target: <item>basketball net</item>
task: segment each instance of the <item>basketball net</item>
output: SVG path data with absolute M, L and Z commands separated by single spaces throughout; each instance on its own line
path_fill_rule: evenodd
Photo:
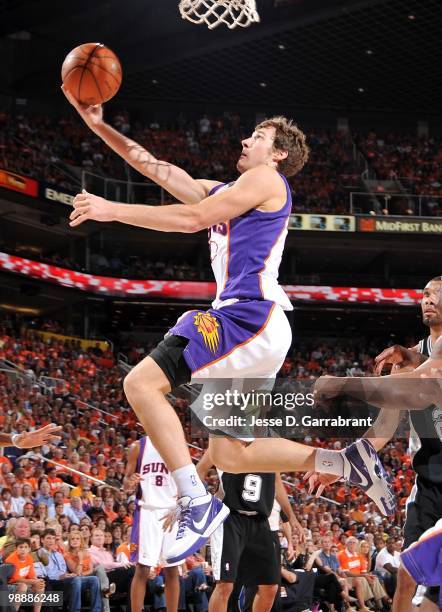
M 251 23 L 260 21 L 259 15 L 256 9 L 256 5 L 255 0 L 180 0 L 179 4 L 179 8 L 182 18 L 197 24 L 205 23 L 210 30 L 223 23 L 230 29 L 237 27 L 248 27 Z

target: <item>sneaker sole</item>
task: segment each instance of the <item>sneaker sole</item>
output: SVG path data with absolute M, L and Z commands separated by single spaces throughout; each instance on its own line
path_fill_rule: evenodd
M 175 563 L 181 561 L 187 557 L 194 553 L 205 544 L 208 539 L 221 524 L 226 520 L 230 513 L 230 510 L 227 506 L 223 505 L 220 511 L 215 518 L 210 524 L 202 536 L 199 537 L 191 547 L 181 554 L 173 557 L 166 557 L 166 562 L 169 564 Z

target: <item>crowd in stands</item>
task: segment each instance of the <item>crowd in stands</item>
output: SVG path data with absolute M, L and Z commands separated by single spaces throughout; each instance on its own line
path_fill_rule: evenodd
M 424 196 L 421 203 L 424 209 L 424 213 L 430 215 L 437 215 L 442 213 L 442 198 L 442 179 L 440 170 L 442 161 L 442 142 L 440 138 L 434 137 L 426 137 L 406 136 L 392 133 L 381 135 L 372 130 L 365 136 L 358 136 L 357 141 L 360 149 L 379 180 L 398 180 L 407 192 L 420 196 Z
M 7 169 L 75 191 L 79 189 L 79 182 L 72 178 L 75 174 L 65 172 L 70 167 L 87 170 L 98 175 L 126 181 L 130 175 L 122 160 L 115 155 L 76 117 L 68 114 L 58 119 L 48 117 L 14 116 L 0 112 L 0 166 Z M 150 150 L 158 158 L 165 159 L 182 167 L 194 176 L 230 182 L 237 175 L 236 164 L 241 148 L 240 141 L 253 126 L 246 124 L 239 115 L 225 112 L 222 116 L 210 117 L 206 115 L 192 120 L 181 115 L 172 123 L 145 122 L 133 121 L 127 112 L 122 112 L 108 119 L 119 130 Z M 355 170 L 348 142 L 343 134 L 328 132 L 308 133 L 308 141 L 311 151 L 309 163 L 301 174 L 291 180 L 294 193 L 294 206 L 299 212 L 348 213 L 348 204 L 344 186 L 356 183 L 359 175 Z
M 0 359 L 15 363 L 24 376 L 0 371 L 0 427 L 3 432 L 18 432 L 54 421 L 63 427 L 61 444 L 43 446 L 39 453 L 9 448 L 0 459 L 0 554 L 3 562 L 30 569 L 22 583 L 39 592 L 46 587 L 63 592 L 70 601 L 88 601 L 91 611 L 108 610 L 125 601 L 133 572 L 128 546 L 136 498 L 122 487 L 128 448 L 142 433 L 122 391 L 123 374 L 110 351 L 104 353 L 97 347 L 84 351 L 78 343 L 56 339 L 45 341 L 33 330 L 22 328 L 15 321 L 5 318 L 0 321 Z M 395 570 L 405 512 L 404 505 L 412 486 L 413 477 L 406 439 L 393 439 L 381 452 L 383 463 L 393 477 L 399 502 L 395 517 L 383 518 L 360 492 L 340 482 L 328 487 L 320 501 L 308 495 L 301 474 L 283 474 L 294 511 L 304 531 L 305 542 L 295 533 L 290 541 L 280 539 L 285 552 L 282 570 L 284 594 L 283 605 L 306 598 L 307 608 L 315 601 L 328 601 L 340 612 L 340 602 L 357 605 L 360 610 L 388 605 L 395 588 Z M 290 354 L 280 373 L 285 380 L 307 380 L 322 373 L 339 374 L 371 371 L 373 355 L 380 349 L 372 344 L 361 350 L 343 344 L 307 347 Z M 186 560 L 181 569 L 182 609 L 191 602 L 197 612 L 205 612 L 213 581 L 210 567 L 203 552 Z M 152 610 L 164 608 L 164 581 L 159 567 L 151 572 L 147 600 Z M 203 450 L 207 440 L 192 433 L 187 399 L 178 395 L 173 401 L 189 441 Z M 311 435 L 304 440 L 315 446 L 338 448 L 347 441 Z M 213 491 L 217 485 L 216 471 L 209 471 L 207 487 Z M 130 361 L 135 362 L 144 355 L 133 342 Z M 41 376 L 55 378 L 52 388 L 40 384 Z M 57 322 L 48 322 L 46 329 L 60 331 Z M 192 447 L 192 455 L 196 460 L 202 453 Z M 10 584 L 17 584 L 15 573 L 7 579 Z
M 131 180 L 140 181 L 144 178 L 132 171 L 96 136 L 74 115 L 67 112 L 61 117 L 14 115 L 0 112 L 0 167 L 48 182 L 75 193 L 80 187 L 80 170 L 86 170 L 97 175 L 123 181 Z M 140 120 L 133 118 L 126 110 L 106 118 L 116 128 L 150 150 L 156 157 L 175 163 L 189 172 L 192 176 L 227 181 L 234 179 L 237 174 L 236 163 L 241 147 L 240 141 L 254 127 L 251 118 L 246 119 L 235 113 L 226 112 L 222 115 L 192 118 L 179 114 L 174 121 Z M 439 170 L 442 158 L 442 142 L 436 137 L 414 137 L 391 133 L 384 135 L 371 131 L 366 135 L 355 135 L 355 142 L 379 181 L 398 179 L 406 192 L 424 196 L 420 203 L 422 213 L 429 215 L 441 214 L 442 183 Z M 311 152 L 309 161 L 300 174 L 290 180 L 293 191 L 293 200 L 295 212 L 332 213 L 345 214 L 349 212 L 349 196 L 347 187 L 358 185 L 361 172 L 354 158 L 351 136 L 345 132 L 319 131 L 306 133 Z M 149 203 L 158 200 L 160 196 L 136 189 L 135 197 Z M 404 214 L 416 214 L 420 211 L 403 200 Z

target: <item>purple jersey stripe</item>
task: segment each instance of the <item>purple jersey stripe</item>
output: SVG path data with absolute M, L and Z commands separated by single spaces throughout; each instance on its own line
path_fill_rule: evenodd
M 132 529 L 131 533 L 130 548 L 130 563 L 137 563 L 139 558 L 140 534 L 140 509 L 137 504 L 134 514 Z
M 229 231 L 229 247 L 228 266 L 225 285 L 219 297 L 222 301 L 233 298 L 240 299 L 266 299 L 262 291 L 260 274 L 265 270 L 266 263 L 271 254 L 272 250 L 285 228 L 288 217 L 291 211 L 292 201 L 290 189 L 285 177 L 280 174 L 286 187 L 286 202 L 280 210 L 275 212 L 265 212 L 253 209 L 231 221 Z

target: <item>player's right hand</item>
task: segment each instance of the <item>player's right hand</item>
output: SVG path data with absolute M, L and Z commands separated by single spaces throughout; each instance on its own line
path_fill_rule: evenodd
M 138 473 L 134 473 L 130 476 L 125 478 L 124 485 L 124 490 L 129 491 L 134 491 L 138 486 L 143 479 L 143 477 Z
M 426 357 L 415 351 L 400 345 L 394 345 L 381 352 L 375 359 L 374 373 L 379 376 L 380 376 L 385 366 L 391 365 L 390 373 L 396 373 L 407 368 L 414 369 L 426 360 Z
M 312 495 L 316 488 L 315 497 L 319 497 L 327 486 L 336 482 L 342 477 L 331 474 L 324 474 L 313 471 L 309 471 L 304 475 L 303 480 L 308 482 L 308 493 Z
M 179 515 L 179 508 L 177 507 L 172 509 L 160 519 L 163 523 L 163 531 L 166 532 L 171 532 L 173 527 L 177 520 Z
M 61 86 L 61 88 L 64 94 L 70 103 L 77 111 L 88 126 L 93 130 L 102 123 L 103 119 L 103 109 L 101 104 L 90 106 L 80 103 L 74 96 L 66 87 L 63 83 Z

